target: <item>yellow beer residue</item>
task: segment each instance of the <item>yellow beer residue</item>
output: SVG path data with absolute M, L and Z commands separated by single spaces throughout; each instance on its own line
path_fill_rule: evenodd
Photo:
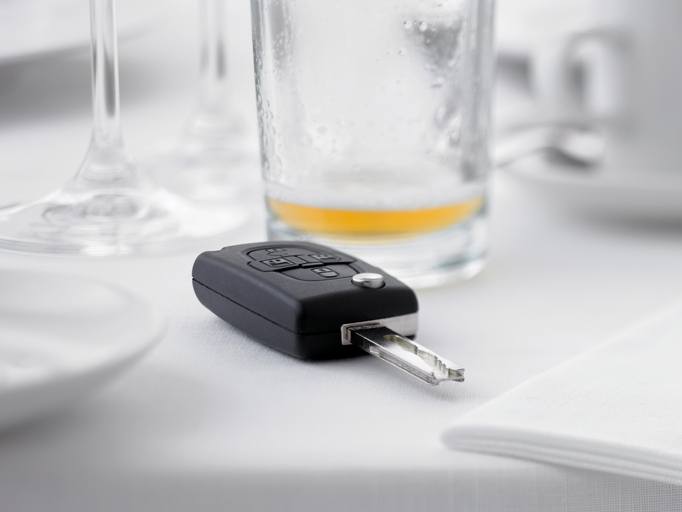
M 483 199 L 479 197 L 463 202 L 427 208 L 404 210 L 359 210 L 328 208 L 304 205 L 277 200 L 270 198 L 268 202 L 271 211 L 284 222 L 295 229 L 311 233 L 342 235 L 415 235 L 447 228 L 469 218 L 479 211 L 483 204 Z

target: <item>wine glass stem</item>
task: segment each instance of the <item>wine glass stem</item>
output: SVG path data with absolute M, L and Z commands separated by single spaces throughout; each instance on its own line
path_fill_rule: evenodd
M 90 0 L 91 19 L 92 55 L 92 85 L 94 124 L 92 139 L 93 145 L 98 149 L 106 149 L 122 145 L 122 136 L 120 120 L 119 82 L 118 69 L 118 57 L 114 0 Z
M 121 186 L 138 186 L 140 179 L 140 175 L 127 156 L 123 142 L 120 119 L 118 59 L 115 10 L 116 0 L 90 0 L 91 42 L 92 97 L 93 107 L 93 128 L 90 144 L 84 160 L 72 184 L 79 189 L 93 190 L 98 187 Z
M 225 17 L 225 0 L 200 0 L 200 33 L 201 41 L 199 111 L 218 112 L 224 109 L 227 89 L 227 45 Z

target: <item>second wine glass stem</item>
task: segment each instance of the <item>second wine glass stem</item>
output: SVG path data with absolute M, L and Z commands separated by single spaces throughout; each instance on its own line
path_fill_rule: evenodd
M 201 41 L 200 74 L 199 109 L 205 111 L 222 111 L 226 102 L 227 79 L 228 65 L 225 14 L 225 0 L 200 0 L 200 33 Z

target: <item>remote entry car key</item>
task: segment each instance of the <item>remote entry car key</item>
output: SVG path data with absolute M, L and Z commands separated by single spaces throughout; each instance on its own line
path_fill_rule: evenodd
M 314 360 L 341 358 L 360 353 L 361 349 L 433 385 L 446 381 L 464 381 L 463 369 L 438 356 L 410 339 L 416 335 L 418 304 L 413 290 L 395 278 L 359 259 L 322 245 L 298 242 L 270 242 L 240 245 L 201 254 L 196 260 L 193 270 L 193 286 L 199 301 L 215 314 L 257 340 L 277 350 L 301 359 Z

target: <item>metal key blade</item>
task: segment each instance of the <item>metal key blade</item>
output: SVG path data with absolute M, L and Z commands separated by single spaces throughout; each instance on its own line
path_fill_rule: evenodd
M 351 342 L 368 353 L 432 385 L 437 385 L 445 381 L 464 382 L 464 369 L 439 356 L 430 350 L 407 338 L 381 325 L 355 326 L 349 329 Z

